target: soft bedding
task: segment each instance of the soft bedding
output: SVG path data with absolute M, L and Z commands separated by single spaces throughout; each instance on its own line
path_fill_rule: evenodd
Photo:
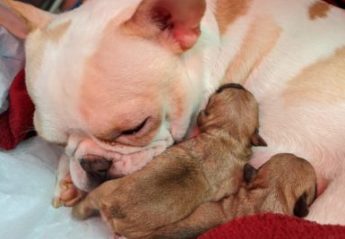
M 54 189 L 58 156 L 61 150 L 48 144 L 39 138 L 32 138 L 19 146 L 16 150 L 7 152 L 0 151 L 0 206 L 1 210 L 0 217 L 0 238 L 5 239 L 73 239 L 110 238 L 102 222 L 97 218 L 84 222 L 79 222 L 72 219 L 68 208 L 54 209 L 51 205 L 51 201 Z

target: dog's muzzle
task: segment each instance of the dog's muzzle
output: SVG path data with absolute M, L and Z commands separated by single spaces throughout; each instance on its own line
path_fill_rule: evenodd
M 112 161 L 102 157 L 94 155 L 88 155 L 86 156 L 80 160 L 80 164 L 81 166 L 90 178 L 91 180 L 96 182 L 101 183 L 109 179 L 108 174 L 109 169 L 112 167 Z
M 110 146 L 106 148 L 101 145 L 96 141 L 91 138 L 76 134 L 71 137 L 65 150 L 66 155 L 70 158 L 70 171 L 73 182 L 78 188 L 84 191 L 90 191 L 106 180 L 118 178 L 128 175 L 136 171 L 141 169 L 156 156 L 163 152 L 168 147 L 173 144 L 173 137 L 170 135 L 160 140 L 155 141 L 143 148 L 135 147 L 126 147 L 119 145 L 114 147 Z

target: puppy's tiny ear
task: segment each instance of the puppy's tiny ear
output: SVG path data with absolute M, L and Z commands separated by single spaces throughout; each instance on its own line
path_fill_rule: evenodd
M 253 134 L 251 138 L 251 142 L 253 146 L 258 146 L 267 147 L 267 143 L 266 142 L 259 134 L 259 132 L 257 128 L 254 134 Z
M 308 215 L 309 211 L 309 210 L 307 202 L 307 195 L 305 192 L 303 195 L 299 197 L 295 204 L 293 212 L 294 215 L 298 217 L 304 217 Z
M 247 164 L 246 164 L 243 169 L 243 179 L 246 183 L 250 183 L 257 174 L 257 169 L 252 166 L 253 165 Z

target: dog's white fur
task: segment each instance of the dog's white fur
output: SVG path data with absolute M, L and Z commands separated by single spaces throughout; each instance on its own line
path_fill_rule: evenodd
M 171 46 L 168 39 L 146 39 L 126 33 L 119 28 L 134 14 L 141 0 L 89 0 L 79 9 L 56 16 L 37 17 L 44 13 L 36 11 L 34 19 L 23 11 L 27 6 L 13 4 L 14 8 L 39 27 L 32 31 L 27 40 L 27 80 L 29 92 L 36 105 L 35 126 L 40 135 L 50 141 L 66 144 L 66 154 L 70 159 L 71 174 L 75 183 L 79 188 L 88 189 L 89 185 L 86 175 L 80 167 L 79 160 L 85 156 L 95 154 L 113 160 L 112 175 L 119 176 L 128 174 L 142 167 L 151 159 L 174 142 L 183 138 L 194 121 L 194 117 L 204 105 L 209 95 L 224 81 L 232 81 L 244 84 L 259 99 L 261 114 L 261 133 L 270 147 L 256 150 L 252 163 L 260 165 L 272 155 L 281 152 L 290 152 L 311 160 L 321 181 L 327 181 L 329 186 L 313 205 L 309 218 L 322 223 L 345 223 L 345 208 L 342 201 L 345 196 L 344 146 L 345 124 L 345 12 L 332 6 L 321 16 L 310 17 L 310 9 L 316 0 L 250 0 L 244 14 L 240 14 L 221 32 L 216 18 L 217 4 L 227 1 L 207 0 L 207 9 L 201 23 L 201 35 L 196 45 L 188 51 L 176 51 L 175 46 Z M 146 126 L 138 136 L 119 136 L 111 145 L 97 138 L 111 138 L 112 130 L 116 133 L 130 129 L 141 123 L 146 117 L 150 117 Z M 149 131 L 153 128 L 151 137 L 145 136 L 145 130 Z M 42 18 L 48 25 L 42 28 Z M 149 22 L 142 25 L 150 28 Z

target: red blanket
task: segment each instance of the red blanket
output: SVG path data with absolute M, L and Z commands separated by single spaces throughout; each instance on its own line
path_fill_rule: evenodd
M 300 219 L 281 215 L 267 214 L 265 215 L 260 215 L 242 218 L 233 221 L 208 232 L 197 239 L 345 239 L 345 227 L 339 226 L 321 225 Z
M 34 108 L 32 101 L 30 99 L 26 90 L 24 69 L 16 76 L 13 82 L 9 91 L 9 109 L 5 112 L 0 115 L 0 149 L 2 148 L 7 150 L 12 149 L 23 140 L 33 134 L 33 123 L 32 123 Z

